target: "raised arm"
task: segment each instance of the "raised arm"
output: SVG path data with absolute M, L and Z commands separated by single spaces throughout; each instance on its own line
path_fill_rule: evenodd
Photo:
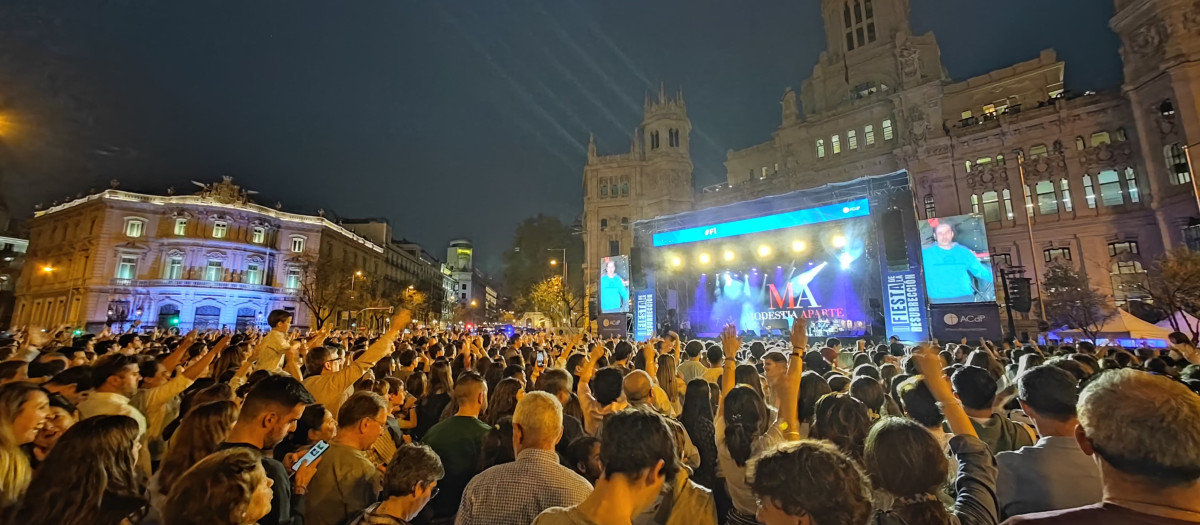
M 580 401 L 583 402 L 583 398 L 590 394 L 590 387 L 588 386 L 594 374 L 596 362 L 604 355 L 606 350 L 602 343 L 595 343 L 589 356 L 581 368 L 579 376 L 579 382 L 577 386 L 577 395 L 581 398 Z
M 653 339 L 651 339 L 642 347 L 643 357 L 645 364 L 645 370 L 650 376 L 652 384 L 657 385 L 657 368 L 655 344 Z
M 189 347 L 196 342 L 197 334 L 197 330 L 191 330 L 179 344 L 177 345 L 163 362 L 163 366 L 168 370 L 174 371 L 180 364 Z
M 921 345 L 913 354 L 916 365 L 932 395 L 941 407 L 952 433 L 978 437 L 970 419 L 967 415 L 960 400 L 954 396 L 952 389 L 942 370 L 944 364 L 936 351 L 928 345 Z
M 722 348 L 725 355 L 725 359 L 721 383 L 721 391 L 718 408 L 718 417 L 723 417 L 723 410 L 725 398 L 735 385 L 735 379 L 736 359 L 737 353 L 741 346 L 741 342 L 737 334 L 737 329 L 735 325 L 731 324 L 727 324 L 722 332 L 721 338 Z
M 206 372 L 213 361 L 228 347 L 231 336 L 227 334 L 220 339 L 212 349 L 198 359 L 190 366 L 184 370 L 183 375 L 194 381 L 200 378 Z
M 800 425 L 798 413 L 798 403 L 801 379 L 803 374 L 803 355 L 807 345 L 807 320 L 801 317 L 796 317 L 793 322 L 790 339 L 792 347 L 789 359 L 789 365 L 778 414 L 778 418 L 785 436 L 790 440 L 800 440 Z

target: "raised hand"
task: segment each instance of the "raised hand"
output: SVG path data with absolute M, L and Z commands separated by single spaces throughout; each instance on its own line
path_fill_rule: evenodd
M 807 328 L 807 319 L 797 316 L 793 320 L 790 337 L 790 341 L 794 350 L 800 351 L 804 351 L 808 345 Z
M 732 360 L 736 360 L 737 353 L 741 347 L 741 342 L 737 332 L 737 327 L 731 323 L 725 326 L 721 335 L 721 343 L 726 359 Z

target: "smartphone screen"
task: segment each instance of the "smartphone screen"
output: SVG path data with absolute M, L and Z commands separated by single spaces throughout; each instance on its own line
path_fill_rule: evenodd
M 302 467 L 318 459 L 329 447 L 328 443 L 322 440 L 317 442 L 308 450 L 306 454 L 296 461 L 292 468 L 293 473 L 297 472 Z
M 545 352 L 538 351 L 536 361 L 538 367 L 544 367 L 546 360 L 546 356 Z

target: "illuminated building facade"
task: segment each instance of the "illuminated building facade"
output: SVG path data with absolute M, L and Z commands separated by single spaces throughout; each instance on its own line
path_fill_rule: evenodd
M 251 191 L 243 190 L 226 177 L 222 182 L 205 185 L 194 195 L 147 195 L 111 189 L 36 212 L 29 222 L 31 236 L 24 269 L 17 289 L 13 325 L 52 326 L 66 324 L 97 330 L 107 323 L 120 328 L 140 320 L 143 327 L 177 327 L 184 329 L 265 327 L 266 315 L 275 308 L 294 312 L 294 327 L 314 326 L 309 312 L 297 295 L 304 278 L 301 261 L 328 258 L 377 275 L 385 264 L 382 247 L 322 217 L 287 213 L 250 202 Z
M 1049 263 L 1072 264 L 1119 304 L 1139 298 L 1133 283 L 1146 278 L 1145 267 L 1167 248 L 1184 244 L 1200 249 L 1200 222 L 1192 167 L 1200 147 L 1200 4 L 1189 0 L 1116 0 L 1111 26 L 1121 39 L 1125 83 L 1117 90 L 1073 94 L 1063 83 L 1065 65 L 1051 49 L 1030 60 L 959 82 L 947 77 L 934 34 L 912 34 L 908 0 L 821 0 L 820 11 L 826 25 L 827 47 L 798 91 L 783 90 L 780 124 L 765 142 L 726 154 L 726 181 L 693 193 L 687 151 L 688 123 L 683 103 L 663 96 L 650 102 L 629 154 L 599 155 L 591 145 L 584 173 L 584 224 L 589 283 L 595 280 L 599 257 L 630 253 L 630 223 L 687 210 L 703 209 L 901 170 L 909 172 L 920 219 L 975 213 L 985 218 L 992 257 L 1002 265 L 1022 266 L 1036 284 Z

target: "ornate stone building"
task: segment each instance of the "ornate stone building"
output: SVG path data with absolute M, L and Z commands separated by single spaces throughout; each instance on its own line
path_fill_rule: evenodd
M 910 172 L 920 218 L 978 213 L 987 221 L 993 260 L 1024 267 L 1036 283 L 1048 263 L 1058 260 L 1077 266 L 1119 303 L 1135 297 L 1129 281 L 1145 278 L 1144 266 L 1170 246 L 1200 241 L 1196 192 L 1185 153 L 1186 145 L 1200 147 L 1200 0 L 1118 0 L 1111 25 L 1120 37 L 1125 81 L 1119 89 L 1097 93 L 1072 93 L 1063 83 L 1065 64 L 1049 49 L 1030 60 L 959 82 L 947 77 L 934 34 L 912 35 L 908 0 L 822 0 L 820 7 L 827 34 L 827 47 L 799 92 L 786 88 L 781 100 L 781 122 L 766 142 L 726 154 L 727 181 L 691 194 L 686 144 L 687 124 L 681 96 L 669 123 L 683 128 L 684 147 L 659 151 L 649 147 L 647 132 L 665 127 L 650 117 L 664 112 L 651 103 L 629 154 L 599 157 L 591 146 L 584 175 L 584 221 L 589 263 L 608 253 L 629 253 L 627 222 L 690 209 L 698 209 L 904 169 Z M 656 157 L 670 159 L 670 166 L 650 161 Z
M 251 191 L 243 190 L 226 177 L 222 182 L 205 185 L 194 195 L 147 195 L 111 189 L 36 212 L 30 223 L 28 261 L 18 285 L 13 325 L 53 326 L 67 324 L 96 330 L 105 324 L 126 325 L 140 319 L 145 327 L 211 328 L 265 326 L 266 315 L 274 308 L 295 311 L 294 326 L 311 326 L 310 313 L 300 302 L 296 294 L 303 277 L 299 259 L 331 257 L 370 274 L 381 274 L 385 263 L 381 247 L 322 217 L 287 213 L 250 202 Z

